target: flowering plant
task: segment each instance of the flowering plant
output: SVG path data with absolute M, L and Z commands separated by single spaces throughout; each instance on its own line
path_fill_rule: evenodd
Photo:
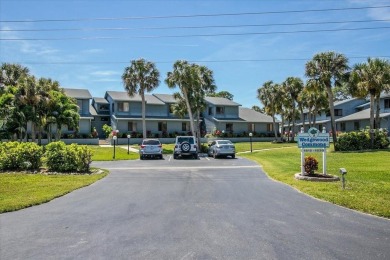
M 311 156 L 307 156 L 306 158 L 305 156 L 304 168 L 306 173 L 309 174 L 314 174 L 314 171 L 317 170 L 318 170 L 318 163 L 317 159 Z

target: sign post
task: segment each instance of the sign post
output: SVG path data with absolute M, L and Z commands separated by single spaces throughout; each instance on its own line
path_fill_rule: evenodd
M 304 167 L 304 156 L 305 152 L 323 152 L 323 174 L 325 175 L 327 174 L 326 167 L 326 148 L 329 148 L 329 141 L 330 143 L 329 133 L 325 133 L 327 132 L 324 126 L 321 133 L 317 128 L 311 127 L 306 134 L 303 128 L 301 128 L 301 131 L 298 136 L 298 148 L 301 148 L 301 175 L 306 175 Z

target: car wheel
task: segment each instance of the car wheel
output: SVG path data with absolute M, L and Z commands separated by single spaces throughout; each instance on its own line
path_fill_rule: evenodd
M 158 158 L 163 159 L 163 155 L 159 155 L 161 156 Z
M 173 156 L 174 159 L 177 159 L 178 157 L 177 153 L 176 155 L 175 153 Z
M 193 157 L 194 159 L 198 159 L 198 154 L 194 154 Z
M 191 145 L 187 142 L 183 142 L 181 145 L 181 150 L 186 153 L 190 151 L 191 147 Z
M 140 160 L 143 160 L 144 159 L 143 155 L 140 155 Z
M 235 160 L 235 154 L 234 154 L 231 156 L 233 160 L 234 158 Z

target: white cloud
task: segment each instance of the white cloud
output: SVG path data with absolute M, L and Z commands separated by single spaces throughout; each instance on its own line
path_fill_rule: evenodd
M 89 73 L 93 76 L 104 77 L 116 75 L 120 75 L 121 74 L 117 71 L 108 70 L 106 71 L 95 71 L 91 73 Z

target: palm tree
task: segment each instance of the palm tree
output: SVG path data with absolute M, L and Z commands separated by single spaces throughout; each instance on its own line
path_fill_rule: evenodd
M 390 65 L 387 60 L 375 59 L 368 58 L 367 63 L 361 63 L 354 65 L 353 69 L 351 73 L 349 82 L 351 91 L 355 97 L 364 98 L 368 96 L 370 97 L 370 129 L 376 129 L 380 127 L 379 115 L 380 109 L 379 102 L 382 91 L 390 91 Z M 373 142 L 374 133 L 371 131 L 371 142 Z M 377 114 L 374 118 L 374 113 L 375 109 Z M 375 108 L 375 103 L 377 105 Z
M 316 123 L 316 117 L 321 111 L 330 109 L 329 108 L 329 103 L 327 98 L 327 94 L 325 90 L 325 87 L 320 82 L 316 81 L 308 81 L 303 91 L 302 90 L 302 95 L 305 96 L 306 102 L 306 108 L 309 110 L 308 115 L 309 127 L 314 126 Z
M 26 67 L 21 66 L 20 64 L 2 63 L 0 70 L 0 85 L 3 86 L 3 85 L 8 86 L 16 86 L 19 80 L 19 79 L 24 78 L 29 76 L 29 69 Z
M 159 78 L 160 74 L 156 67 L 154 63 L 147 61 L 144 59 L 139 59 L 137 60 L 132 60 L 130 66 L 125 68 L 122 78 L 123 83 L 125 89 L 130 97 L 135 96 L 133 95 L 138 94 L 141 96 L 142 104 L 142 120 L 143 134 L 143 138 L 147 138 L 146 131 L 146 122 L 145 117 L 146 111 L 145 92 L 150 92 L 157 88 L 160 82 Z
M 195 132 L 193 114 L 192 108 L 189 101 L 189 92 L 192 88 L 196 88 L 197 84 L 196 80 L 200 80 L 199 79 L 196 74 L 197 74 L 195 67 L 191 66 L 187 61 L 183 60 L 179 60 L 174 63 L 172 72 L 168 72 L 165 81 L 169 88 L 174 88 L 179 87 L 180 91 L 186 105 L 190 122 L 191 131 L 193 136 L 195 136 Z
M 290 100 L 291 108 L 291 113 L 292 129 L 293 133 L 291 141 L 294 141 L 294 136 L 296 117 L 296 113 L 297 113 L 296 109 L 298 101 L 299 93 L 303 90 L 304 84 L 302 80 L 300 78 L 296 77 L 289 77 L 282 83 L 282 87 Z
M 257 91 L 257 97 L 264 106 L 266 114 L 272 116 L 274 129 L 275 141 L 277 140 L 277 134 L 276 119 L 275 117 L 277 113 L 278 107 L 278 100 L 280 97 L 280 93 L 281 93 L 279 85 L 273 83 L 273 81 L 266 81 Z
M 316 81 L 324 85 L 327 93 L 328 99 L 331 118 L 331 122 L 332 134 L 334 145 L 337 141 L 336 126 L 335 122 L 334 105 L 334 100 L 333 96 L 332 87 L 340 84 L 345 74 L 349 70 L 348 63 L 348 59 L 342 54 L 337 53 L 330 51 L 316 54 L 311 61 L 306 63 L 306 76 L 310 78 L 309 81 Z
M 49 110 L 48 112 L 50 119 L 48 123 L 52 124 L 55 123 L 57 127 L 56 132 L 56 140 L 59 140 L 61 138 L 61 134 L 62 126 L 66 125 L 73 128 L 78 129 L 78 124 L 80 116 L 78 112 L 78 108 L 76 100 L 73 98 L 69 97 L 60 91 L 50 91 L 50 97 L 51 95 L 49 106 Z
M 35 142 L 36 134 L 36 127 L 39 123 L 40 119 L 38 115 L 38 107 L 39 105 L 47 94 L 41 87 L 38 83 L 34 76 L 29 76 L 19 80 L 17 98 L 19 103 L 27 107 L 28 114 L 26 114 L 27 119 L 31 122 L 31 127 L 32 141 Z

